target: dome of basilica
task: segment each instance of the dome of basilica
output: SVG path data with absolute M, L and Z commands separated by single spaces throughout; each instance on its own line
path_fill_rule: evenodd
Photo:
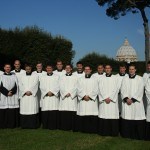
M 137 55 L 135 50 L 129 43 L 127 39 L 125 39 L 124 43 L 118 50 L 116 56 L 116 60 L 119 61 L 123 61 L 128 62 L 128 63 L 137 61 Z

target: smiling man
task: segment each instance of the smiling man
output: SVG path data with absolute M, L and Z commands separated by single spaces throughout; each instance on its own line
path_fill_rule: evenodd
M 121 124 L 121 133 L 122 137 L 128 138 L 135 139 L 143 140 L 145 135 L 145 118 L 146 120 L 144 106 L 143 101 L 144 83 L 142 77 L 136 74 L 136 66 L 133 64 L 132 63 L 129 67 L 129 75 L 123 78 L 121 90 L 122 102 L 122 108 L 121 119 L 122 117 Z
M 90 66 L 89 65 L 84 67 L 85 76 L 81 77 L 78 81 L 77 88 L 78 104 L 77 111 L 77 121 L 76 126 L 77 124 L 76 130 L 87 133 L 97 133 L 98 121 L 98 98 L 97 100 L 98 92 L 98 84 L 96 79 L 94 78 L 92 78 L 92 70 Z
M 9 64 L 5 64 L 4 67 L 4 74 L 0 76 L 0 128 L 13 128 L 18 127 L 19 113 L 19 103 L 18 98 L 19 100 L 18 89 L 18 83 L 16 75 L 12 74 L 11 71 L 11 65 Z

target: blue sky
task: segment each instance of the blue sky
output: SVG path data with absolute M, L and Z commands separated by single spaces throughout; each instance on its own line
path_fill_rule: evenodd
M 106 16 L 105 12 L 105 8 L 99 7 L 95 0 L 1 0 L 0 9 L 0 27 L 7 29 L 17 27 L 15 26 L 22 27 L 33 25 L 36 25 L 45 30 L 52 33 L 52 35 L 62 35 L 73 42 L 73 48 L 76 52 L 74 62 L 78 61 L 82 57 L 90 52 L 94 51 L 114 58 L 119 47 L 123 44 L 125 37 L 127 37 L 131 45 L 135 48 L 138 55 L 139 60 L 144 60 L 144 43 L 143 24 L 142 19 L 140 14 L 129 14 L 121 18 L 117 21 L 113 19 Z M 148 19 L 150 20 L 150 9 L 147 10 Z

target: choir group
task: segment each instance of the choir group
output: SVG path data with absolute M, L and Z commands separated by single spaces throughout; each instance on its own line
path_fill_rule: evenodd
M 127 70 L 125 65 L 121 65 L 119 69 L 119 73 L 115 75 L 112 72 L 112 67 L 110 64 L 104 65 L 98 65 L 97 73 L 92 74 L 92 69 L 89 65 L 83 66 L 82 62 L 77 62 L 76 66 L 78 71 L 74 72 L 71 64 L 67 64 L 64 68 L 61 60 L 57 61 L 55 71 L 53 71 L 53 66 L 50 64 L 46 65 L 46 71 L 43 72 L 42 63 L 38 62 L 36 66 L 37 71 L 32 71 L 32 67 L 29 63 L 25 65 L 25 70 L 21 69 L 21 64 L 18 59 L 14 63 L 15 70 L 11 70 L 11 64 L 4 64 L 4 72 L 0 71 L 0 128 L 14 128 L 18 127 L 32 129 L 42 126 L 43 129 L 49 129 L 53 130 L 57 129 L 64 130 L 71 130 L 75 132 L 96 133 L 102 136 L 116 136 L 120 135 L 125 138 L 144 140 L 150 140 L 150 62 L 147 63 L 147 71 L 142 77 L 136 74 L 136 66 L 132 63 Z

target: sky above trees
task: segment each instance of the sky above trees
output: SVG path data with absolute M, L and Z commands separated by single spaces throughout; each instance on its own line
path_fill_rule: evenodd
M 125 38 L 128 38 L 130 44 L 136 49 L 139 59 L 140 60 L 144 60 L 144 37 L 142 19 L 140 14 L 129 14 L 124 17 L 122 17 L 118 20 L 114 20 L 106 16 L 105 11 L 105 7 L 100 8 L 95 0 L 34 0 L 2 0 L 0 7 L 0 27 L 6 29 L 18 27 L 22 27 L 36 25 L 45 30 L 52 33 L 52 35 L 56 35 L 60 34 L 72 41 L 73 45 L 73 49 L 77 52 L 75 56 L 74 61 L 75 62 L 81 58 L 86 54 L 93 51 L 115 58 L 116 53 L 118 49 L 123 43 Z M 148 18 L 150 21 L 150 10 L 147 9 Z

